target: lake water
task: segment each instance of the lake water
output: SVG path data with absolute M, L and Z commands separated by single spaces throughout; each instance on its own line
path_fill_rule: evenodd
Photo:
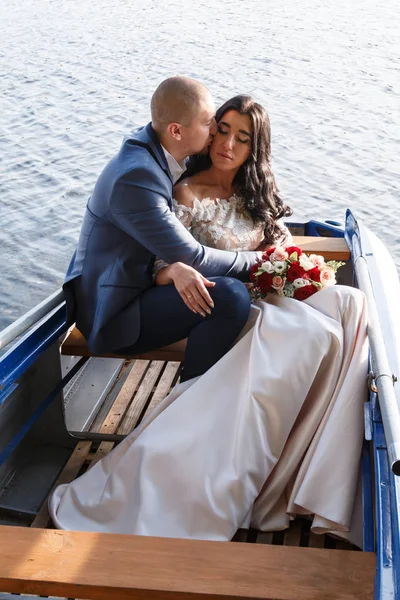
M 149 120 L 149 99 L 157 84 L 169 75 L 185 74 L 206 82 L 219 104 L 236 93 L 250 93 L 269 110 L 272 124 L 274 166 L 280 190 L 299 218 L 323 216 L 342 220 L 347 206 L 387 243 L 400 270 L 400 173 L 400 55 L 397 0 L 365 0 L 284 0 L 232 0 L 228 1 L 146 0 L 2 0 L 0 4 L 1 41 L 0 46 L 0 249 L 0 330 L 59 287 L 76 243 L 85 204 L 101 169 L 117 150 L 125 133 Z

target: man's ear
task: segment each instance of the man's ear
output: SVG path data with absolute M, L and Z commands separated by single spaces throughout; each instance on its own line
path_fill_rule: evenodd
M 167 128 L 168 133 L 177 141 L 180 141 L 182 138 L 182 126 L 178 123 L 170 123 Z

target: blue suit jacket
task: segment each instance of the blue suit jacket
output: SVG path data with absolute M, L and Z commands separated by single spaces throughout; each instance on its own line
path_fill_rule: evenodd
M 110 161 L 101 174 L 88 202 L 77 247 L 68 269 L 64 285 L 69 323 L 76 321 L 77 326 L 87 339 L 92 352 L 103 353 L 134 344 L 140 332 L 140 310 L 138 296 L 152 285 L 152 268 L 156 255 L 169 263 L 180 261 L 192 266 L 205 276 L 228 275 L 244 279 L 255 260 L 254 252 L 235 253 L 208 248 L 198 243 L 172 213 L 172 181 L 163 150 L 150 123 L 124 141 L 118 154 Z

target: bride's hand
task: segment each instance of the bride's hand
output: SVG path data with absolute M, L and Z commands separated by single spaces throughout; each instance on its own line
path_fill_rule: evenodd
M 211 310 L 214 306 L 212 299 L 207 290 L 207 287 L 214 287 L 215 283 L 208 280 L 193 268 L 183 263 L 177 262 L 161 269 L 156 273 L 155 280 L 156 285 L 162 285 L 172 282 L 188 308 L 194 312 L 200 314 L 205 317 L 206 313 L 211 314 Z

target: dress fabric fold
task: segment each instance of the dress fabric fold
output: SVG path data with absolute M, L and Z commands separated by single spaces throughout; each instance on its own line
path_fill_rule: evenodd
M 363 404 L 366 398 L 366 379 L 368 360 L 366 297 L 358 290 L 343 285 L 324 289 L 303 302 L 273 295 L 252 305 L 249 321 L 236 343 L 225 356 L 202 376 L 176 386 L 148 418 L 110 453 L 72 483 L 59 486 L 49 498 L 50 513 L 56 527 L 63 529 L 230 541 L 240 526 L 266 531 L 285 529 L 296 515 L 310 515 L 313 532 L 320 533 L 332 532 L 361 546 L 359 478 L 361 449 L 363 438 Z

